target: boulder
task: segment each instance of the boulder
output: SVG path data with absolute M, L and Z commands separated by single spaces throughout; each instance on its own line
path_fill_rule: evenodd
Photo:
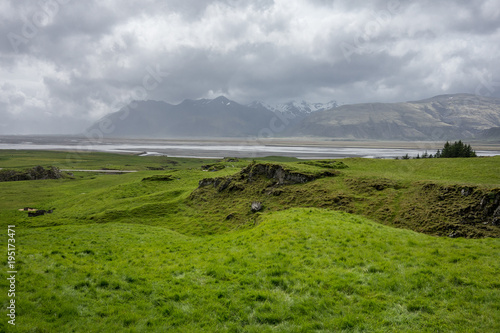
M 252 201 L 251 208 L 252 212 L 254 212 L 254 213 L 259 211 L 262 210 L 262 203 L 260 202 L 254 201 L 253 203 Z

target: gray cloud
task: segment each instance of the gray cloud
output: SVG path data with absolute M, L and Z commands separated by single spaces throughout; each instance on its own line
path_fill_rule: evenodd
M 500 97 L 500 70 L 496 55 L 500 54 L 500 9 L 496 0 L 466 1 L 438 1 L 380 0 L 372 2 L 339 0 L 264 0 L 245 2 L 233 0 L 105 1 L 45 0 L 39 1 L 11 0 L 0 3 L 0 115 L 2 119 L 0 134 L 17 133 L 80 132 L 92 122 L 134 99 L 151 99 L 179 102 L 186 98 L 206 98 L 223 94 L 242 103 L 260 99 L 271 102 L 306 99 L 313 101 L 328 101 L 333 99 L 345 103 L 376 101 L 384 102 L 414 100 L 444 93 L 468 92 Z

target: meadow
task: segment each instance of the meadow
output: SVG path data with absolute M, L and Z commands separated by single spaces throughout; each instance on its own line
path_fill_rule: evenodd
M 493 332 L 500 331 L 499 239 L 495 237 L 455 238 L 436 236 L 440 231 L 429 226 L 416 233 L 420 223 L 411 217 L 409 204 L 423 210 L 428 203 L 421 192 L 424 185 L 434 184 L 431 194 L 447 189 L 448 197 L 439 202 L 461 209 L 479 197 L 454 195 L 453 189 L 472 188 L 474 193 L 489 193 L 500 188 L 500 158 L 401 160 L 343 159 L 348 168 L 335 170 L 335 176 L 320 178 L 307 183 L 268 187 L 269 179 L 259 179 L 237 192 L 218 192 L 211 187 L 197 188 L 201 178 L 232 177 L 254 161 L 244 159 L 222 161 L 91 153 L 0 151 L 0 168 L 24 169 L 38 165 L 72 169 L 97 169 L 138 170 L 129 174 L 74 172 L 62 179 L 0 183 L 0 220 L 4 235 L 0 240 L 0 246 L 6 249 L 8 224 L 16 224 L 17 268 L 16 327 L 9 326 L 6 315 L 0 322 L 0 331 L 35 332 Z M 291 170 L 316 176 L 329 169 L 290 158 L 269 157 L 255 163 L 277 163 Z M 30 218 L 18 208 L 55 209 L 52 214 Z M 4 279 L 0 283 L 2 308 L 6 314 L 8 283 Z M 454 227 L 452 216 L 438 211 L 438 222 Z M 250 200 L 263 201 L 264 209 L 256 214 L 250 211 Z M 207 165 L 218 165 L 215 172 L 203 171 Z M 2 260 L 2 268 L 8 264 L 6 256 Z M 486 229 L 466 235 L 477 236 Z M 495 226 L 488 226 L 494 234 Z

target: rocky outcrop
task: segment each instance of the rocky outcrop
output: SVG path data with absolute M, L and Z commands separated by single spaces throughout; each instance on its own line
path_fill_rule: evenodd
M 6 170 L 0 170 L 0 182 L 11 181 L 37 180 L 50 179 L 59 179 L 63 177 L 61 172 L 58 167 L 51 166 L 46 169 L 41 166 L 36 166 L 36 167 L 22 171 L 5 169 Z
M 273 181 L 273 183 L 268 185 L 275 186 L 297 184 L 301 184 L 309 182 L 322 177 L 330 177 L 338 174 L 334 171 L 327 171 L 316 175 L 298 172 L 285 169 L 282 165 L 266 163 L 252 163 L 235 176 L 211 178 L 202 179 L 199 183 L 199 188 L 210 186 L 216 188 L 218 192 L 225 191 L 239 191 L 244 189 L 244 183 L 249 183 L 264 179 Z
M 500 189 L 487 189 L 475 186 L 443 185 L 428 183 L 422 185 L 414 197 L 419 199 L 407 204 L 402 202 L 400 215 L 394 221 L 396 225 L 411 229 L 441 236 L 474 238 L 491 237 L 500 237 Z
M 463 215 L 462 223 L 476 223 L 480 222 L 486 225 L 491 225 L 500 226 L 500 189 L 490 191 L 489 193 L 478 193 L 475 198 L 476 204 L 465 208 L 461 212 Z M 467 192 L 462 192 L 462 195 L 466 195 L 470 192 L 472 196 L 476 192 L 478 191 L 473 189 L 468 189 Z
M 262 204 L 262 211 L 271 211 L 287 209 L 293 207 L 315 207 L 348 212 L 365 216 L 384 224 L 436 236 L 473 238 L 500 237 L 500 188 L 491 188 L 461 184 L 457 185 L 433 183 L 426 181 L 416 182 L 400 181 L 383 178 L 354 178 L 345 173 L 341 176 L 316 182 L 311 182 L 318 178 L 340 174 L 342 171 L 304 168 L 298 171 L 279 164 L 253 163 L 231 177 L 206 178 L 200 181 L 198 189 L 192 192 L 191 197 L 193 207 L 207 209 L 220 215 L 221 219 L 236 224 L 254 223 L 260 214 L 255 214 L 258 201 Z
M 147 177 L 143 178 L 142 181 L 173 181 L 174 179 L 172 175 L 153 175 L 155 176 Z
M 319 177 L 302 173 L 285 170 L 281 165 L 273 164 L 251 164 L 242 170 L 241 175 L 249 181 L 249 182 L 257 180 L 262 176 L 276 181 L 276 185 L 293 184 L 300 184 L 308 182 L 314 180 Z

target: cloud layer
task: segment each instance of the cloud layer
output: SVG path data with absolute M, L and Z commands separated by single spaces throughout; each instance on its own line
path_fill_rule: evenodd
M 465 92 L 500 97 L 500 68 L 498 61 L 500 50 L 500 7 L 497 0 L 459 1 L 419 1 L 391 0 L 370 2 L 341 0 L 262 0 L 247 2 L 232 0 L 151 0 L 137 1 L 11 0 L 0 2 L 0 134 L 57 133 L 80 132 L 92 122 L 134 99 L 153 99 L 176 103 L 188 98 L 208 98 L 223 95 L 243 103 L 261 99 L 271 103 L 293 100 L 327 101 L 336 100 L 341 103 L 376 101 L 385 102 L 414 100 L 439 94 Z

